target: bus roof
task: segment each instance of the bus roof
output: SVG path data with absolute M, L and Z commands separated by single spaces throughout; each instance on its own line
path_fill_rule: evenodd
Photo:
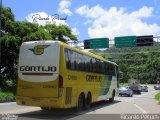
M 83 50 L 81 50 L 77 48 L 71 46 L 65 43 L 61 42 L 60 43 L 60 44 L 65 46 L 66 47 L 71 49 L 80 53 L 87 54 L 85 55 L 91 56 L 96 58 L 107 62 L 113 64 L 117 66 L 118 65 L 114 62 L 110 62 L 112 61 L 107 60 L 100 56 L 90 52 L 87 52 Z

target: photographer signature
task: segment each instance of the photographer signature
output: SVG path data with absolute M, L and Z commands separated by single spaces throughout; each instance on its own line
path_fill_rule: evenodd
M 67 20 L 67 16 L 63 18 L 60 18 L 59 14 L 55 14 L 50 16 L 49 15 L 46 17 L 41 17 L 41 15 L 40 14 L 36 14 L 32 16 L 33 22 L 37 22 L 37 20 L 47 20 L 45 21 L 50 20 L 51 17 L 52 23 L 55 19 L 60 20 Z

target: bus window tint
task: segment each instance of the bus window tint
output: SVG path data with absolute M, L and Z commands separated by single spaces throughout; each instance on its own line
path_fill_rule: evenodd
M 71 57 L 71 68 L 72 70 L 76 70 L 77 68 L 76 53 L 74 51 L 70 51 Z
M 65 49 L 66 63 L 67 68 L 73 70 L 83 71 L 97 73 L 109 75 L 116 75 L 115 65 L 109 62 L 103 61 L 87 55 L 84 55 L 78 52 L 72 51 L 74 50 Z
M 105 66 L 104 64 L 105 68 L 104 69 L 106 70 L 104 70 L 106 75 L 115 75 L 115 65 L 112 64 L 108 62 L 104 62 Z
M 67 49 L 65 49 L 66 62 L 67 68 L 70 69 L 71 69 L 71 60 L 70 51 Z
M 100 72 L 100 73 L 104 74 L 105 73 L 104 70 L 104 62 L 100 60 L 99 66 Z
M 86 56 L 85 54 L 85 71 L 90 72 L 90 60 L 89 56 Z
M 96 73 L 97 72 L 96 68 L 97 70 L 96 59 L 94 58 L 92 58 L 92 72 Z
M 84 65 L 85 67 L 84 61 L 85 63 L 84 58 L 84 56 L 82 54 L 75 52 L 76 54 L 76 63 L 77 69 L 76 70 L 84 71 L 85 70 L 84 67 L 85 69 Z

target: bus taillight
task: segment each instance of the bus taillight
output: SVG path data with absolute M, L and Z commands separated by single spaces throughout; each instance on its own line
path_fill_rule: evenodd
M 63 88 L 63 78 L 60 74 L 59 77 L 59 88 Z
M 63 78 L 60 74 L 59 76 L 59 77 L 58 88 L 59 86 L 58 92 L 58 96 L 61 97 L 63 92 Z

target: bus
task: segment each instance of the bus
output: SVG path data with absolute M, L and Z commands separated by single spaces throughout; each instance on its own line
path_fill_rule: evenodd
M 32 106 L 36 106 L 40 107 L 44 110 L 52 108 L 75 108 L 79 111 L 90 108 L 92 103 L 97 101 L 106 100 L 113 101 L 115 96 L 118 95 L 119 79 L 119 72 L 118 65 L 115 63 L 107 60 L 99 56 L 89 52 L 86 52 L 77 48 L 72 47 L 62 42 L 58 41 L 31 41 L 22 43 L 20 49 L 18 65 L 18 77 L 17 88 L 16 103 L 19 105 Z

